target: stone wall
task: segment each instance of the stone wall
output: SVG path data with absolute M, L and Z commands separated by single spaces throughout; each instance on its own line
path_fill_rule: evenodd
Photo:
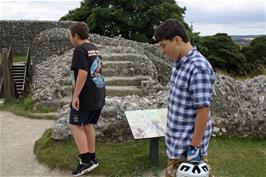
M 99 45 L 117 47 L 117 51 L 124 47 L 124 48 L 129 47 L 137 51 L 137 53 L 148 58 L 151 62 L 152 61 L 157 71 L 157 79 L 162 85 L 166 86 L 170 78 L 172 62 L 162 55 L 158 46 L 145 43 L 136 42 L 119 37 L 109 38 L 111 37 L 102 36 L 95 34 L 89 34 L 89 40 Z M 56 29 L 51 29 L 43 31 L 33 40 L 33 50 L 32 54 L 33 68 L 35 68 L 35 65 L 46 60 L 49 57 L 53 55 L 60 55 L 62 54 L 71 48 L 70 42 L 69 41 L 69 37 L 65 29 L 55 28 Z
M 212 104 L 213 122 L 215 126 L 212 132 L 216 135 L 220 135 L 225 134 L 243 136 L 261 136 L 266 137 L 266 76 L 264 75 L 258 76 L 252 79 L 241 81 L 236 80 L 224 75 L 217 75 L 217 80 Z
M 266 75 L 258 76 L 249 80 L 241 81 L 235 80 L 224 75 L 217 74 L 216 83 L 211 107 L 213 127 L 213 136 L 218 136 L 225 135 L 243 137 L 249 136 L 266 137 Z M 152 95 L 142 97 L 136 96 L 119 97 L 107 98 L 105 107 L 104 108 L 101 117 L 97 126 L 97 135 L 110 141 L 121 141 L 132 137 L 124 111 L 162 108 L 166 108 L 169 88 L 165 88 L 165 90 Z M 69 106 L 65 106 L 58 112 L 53 129 L 53 137 L 57 139 L 65 139 L 69 137 L 69 133 L 67 125 L 67 121 L 69 116 Z
M 66 28 L 71 24 L 75 22 L 64 21 L 66 22 L 56 21 L 33 21 L 21 20 L 17 21 L 9 20 L 0 20 L 0 45 L 1 49 L 4 48 L 8 48 L 12 45 L 14 53 L 19 54 L 26 55 L 27 49 L 27 48 L 31 46 L 32 43 L 34 38 L 42 31 L 53 28 Z
M 32 49 L 31 53 L 32 57 L 32 62 L 34 71 L 35 73 L 35 67 L 36 65 L 45 61 L 51 56 L 54 55 L 61 55 L 66 51 L 72 48 L 72 45 L 69 39 L 70 37 L 67 29 L 65 28 L 51 28 L 53 29 L 48 29 L 41 32 L 34 39 L 32 43 L 31 49 Z
M 161 53 L 158 45 L 155 45 L 144 43 L 133 41 L 120 37 L 116 37 L 112 38 L 95 34 L 90 34 L 89 39 L 93 42 L 95 42 L 103 45 L 118 46 L 122 46 L 131 47 L 135 49 L 140 53 L 147 56 L 154 64 L 156 68 L 158 75 L 158 81 L 165 86 L 166 86 L 170 78 L 172 62 Z
M 60 107 L 65 101 L 70 102 L 71 93 L 70 68 L 73 52 L 73 48 L 60 55 L 53 55 L 40 62 L 36 63 L 34 67 L 35 72 L 33 76 L 32 89 L 32 96 L 34 101 L 39 102 L 47 107 Z M 113 67 L 115 72 L 120 74 L 126 71 L 125 75 L 129 70 L 134 69 L 134 74 L 138 75 L 147 76 L 153 81 L 157 82 L 157 72 L 155 67 L 151 61 L 147 56 L 143 55 L 133 48 L 121 46 L 117 47 L 98 44 L 95 45 L 100 49 L 102 54 L 104 67 L 103 72 L 107 71 L 111 63 L 109 62 L 106 66 L 105 63 L 108 58 L 116 58 L 123 55 L 123 59 L 127 59 L 133 62 L 130 68 L 124 67 Z M 154 87 L 149 89 L 147 95 L 154 90 L 155 92 L 161 89 L 165 88 L 155 83 Z M 38 53 L 44 53 L 45 51 L 39 49 Z M 49 45 L 45 45 L 45 47 L 49 47 Z M 107 77 L 109 76 L 105 75 Z

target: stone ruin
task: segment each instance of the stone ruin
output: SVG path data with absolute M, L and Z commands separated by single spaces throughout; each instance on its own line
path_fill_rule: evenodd
M 124 111 L 162 108 L 166 108 L 169 89 L 168 84 L 171 72 L 171 62 L 161 55 L 158 45 L 144 44 L 124 39 L 120 37 L 111 38 L 92 34 L 88 38 L 98 46 L 102 53 L 104 66 L 104 73 L 107 85 L 107 93 L 106 104 L 104 108 L 98 124 L 96 128 L 96 132 L 99 137 L 114 141 L 124 140 L 132 137 Z M 68 34 L 66 29 L 60 28 L 57 28 L 44 31 L 34 39 L 35 48 L 32 59 L 38 61 L 33 64 L 34 71 L 32 88 L 33 98 L 37 103 L 49 107 L 54 107 L 58 108 L 53 129 L 53 137 L 56 139 L 65 139 L 69 138 L 70 133 L 67 125 L 69 113 L 69 108 L 71 92 L 70 73 L 70 64 L 73 50 L 68 40 Z M 217 73 L 215 89 L 212 104 L 213 136 L 225 135 L 242 136 L 266 136 L 266 76 L 264 75 L 243 81 L 239 81 Z M 52 43 L 57 43 L 61 45 L 50 44 Z M 55 33 L 59 35 L 50 35 Z

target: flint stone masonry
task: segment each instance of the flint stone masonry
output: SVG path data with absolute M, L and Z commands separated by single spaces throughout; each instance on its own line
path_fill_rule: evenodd
M 32 49 L 32 58 L 33 70 L 37 64 L 41 63 L 47 59 L 47 57 L 54 55 L 61 55 L 66 51 L 72 48 L 72 46 L 70 40 L 69 41 L 70 37 L 68 30 L 65 28 L 55 28 L 51 29 L 48 29 L 43 31 L 38 35 L 34 38 L 31 49 Z
M 266 76 L 258 76 L 252 79 L 244 81 L 238 81 L 223 75 L 217 74 L 217 80 L 211 108 L 212 112 L 213 130 L 212 136 L 219 136 L 224 135 L 244 137 L 249 136 L 255 136 L 266 137 Z M 110 141 L 119 141 L 132 138 L 131 132 L 129 130 L 129 126 L 124 111 L 150 109 L 163 108 L 167 108 L 168 88 L 167 86 L 165 90 L 152 95 L 143 97 L 133 96 L 108 98 L 99 122 L 97 126 L 97 135 Z M 55 125 L 53 129 L 53 136 L 57 139 L 67 139 L 69 136 L 67 126 L 68 114 L 63 114 L 69 107 L 65 106 L 57 113 L 61 116 L 56 116 Z M 61 124 L 57 123 L 62 120 L 66 121 Z
M 235 80 L 227 76 L 221 75 L 217 75 L 217 80 L 215 89 L 215 93 L 213 97 L 212 109 L 213 117 L 213 122 L 216 128 L 213 133 L 217 135 L 227 134 L 231 135 L 248 136 L 266 136 L 266 76 L 264 75 L 258 76 L 252 79 L 241 81 Z
M 124 111 L 150 109 L 161 108 L 166 107 L 167 97 L 168 92 L 162 92 L 162 91 L 152 96 L 148 96 L 142 97 L 134 95 L 130 96 L 120 97 L 106 97 L 106 104 L 103 109 L 101 116 L 98 123 L 96 127 L 96 134 L 99 138 L 103 138 L 108 141 L 121 141 L 134 138 L 133 137 L 127 121 Z M 57 114 L 55 118 L 55 122 L 53 128 L 53 138 L 61 140 L 68 139 L 71 135 L 68 127 L 69 111 L 69 105 L 66 105 L 60 109 Z
M 129 53 L 128 49 L 122 49 L 128 47 L 137 51 L 136 53 L 146 57 L 152 62 L 157 72 L 156 77 L 158 81 L 165 87 L 167 83 L 170 78 L 172 62 L 161 54 L 158 45 L 154 45 L 143 43 L 133 41 L 125 39 L 121 37 L 116 37 L 112 38 L 95 34 L 90 34 L 89 40 L 96 44 L 106 46 L 112 46 L 112 52 L 117 53 Z M 35 68 L 35 65 L 40 63 L 44 61 L 49 57 L 53 55 L 61 55 L 65 52 L 71 48 L 71 47 L 67 30 L 62 28 L 58 28 L 54 29 L 50 29 L 42 32 L 33 40 L 33 46 L 36 46 L 33 51 L 32 58 L 33 56 L 33 68 Z M 107 52 L 108 54 L 111 52 Z
M 95 34 L 90 34 L 89 39 L 93 42 L 104 45 L 113 46 L 123 46 L 130 47 L 135 49 L 140 53 L 147 56 L 153 63 L 156 68 L 158 75 L 158 80 L 162 85 L 166 86 L 170 78 L 171 73 L 171 69 L 172 63 L 169 59 L 162 55 L 162 54 L 158 45 L 155 45 L 144 43 L 133 41 L 120 37 L 116 37 L 112 38 Z
M 68 26 L 76 22 L 64 21 L 43 21 L 15 20 L 0 20 L 0 37 L 1 45 L 0 43 L 1 48 L 9 48 L 11 45 L 13 48 L 13 52 L 17 54 L 27 55 L 26 54 L 28 46 L 29 47 L 31 47 L 33 41 L 36 36 L 42 31 L 53 28 L 68 28 Z
M 146 55 L 139 52 L 134 48 L 122 46 L 111 46 L 96 44 L 102 53 L 104 68 L 103 72 L 107 80 L 107 94 L 111 95 L 115 95 L 119 94 L 119 89 L 127 89 L 120 92 L 127 92 L 130 94 L 148 94 L 164 89 L 164 88 L 157 80 L 157 73 L 156 68 Z M 69 102 L 71 94 L 70 67 L 73 51 L 71 48 L 62 55 L 53 55 L 34 65 L 34 72 L 32 85 L 33 99 L 44 106 L 53 107 L 59 107 L 64 104 L 63 99 L 65 99 L 65 102 Z M 123 82 L 126 82 L 132 86 L 125 87 Z M 51 29 L 56 31 L 59 29 Z M 50 33 L 54 35 L 54 32 Z M 43 52 L 39 51 L 37 52 L 41 53 Z

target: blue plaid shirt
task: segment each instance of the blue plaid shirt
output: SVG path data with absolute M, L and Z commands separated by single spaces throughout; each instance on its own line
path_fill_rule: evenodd
M 194 128 L 196 117 L 197 108 L 206 106 L 210 106 L 211 99 L 215 77 L 215 75 L 211 65 L 202 54 L 197 51 L 194 47 L 187 55 L 173 64 L 170 89 L 170 95 L 168 101 L 167 127 L 166 132 L 165 138 L 167 149 L 167 154 L 170 159 L 175 159 L 180 158 L 185 155 L 189 145 L 191 144 L 192 138 L 194 132 Z M 209 118 L 205 132 L 201 142 L 201 155 L 206 156 L 208 147 L 209 140 L 211 136 L 212 128 L 210 115 L 209 113 Z

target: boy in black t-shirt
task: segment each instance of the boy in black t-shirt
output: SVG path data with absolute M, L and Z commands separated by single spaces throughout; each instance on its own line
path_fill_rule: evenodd
M 92 170 L 98 166 L 98 162 L 95 155 L 95 132 L 93 124 L 97 124 L 99 118 L 103 107 L 105 103 L 105 95 L 106 95 L 104 79 L 102 75 L 102 65 L 101 56 L 99 51 L 88 39 L 89 31 L 88 26 L 84 23 L 80 22 L 74 24 L 69 27 L 70 35 L 70 40 L 72 44 L 75 48 L 74 50 L 71 68 L 71 74 L 73 89 L 71 104 L 70 118 L 69 122 L 71 131 L 74 137 L 75 143 L 78 149 L 79 153 L 79 163 L 76 170 L 71 173 L 75 176 L 79 176 L 84 174 Z

